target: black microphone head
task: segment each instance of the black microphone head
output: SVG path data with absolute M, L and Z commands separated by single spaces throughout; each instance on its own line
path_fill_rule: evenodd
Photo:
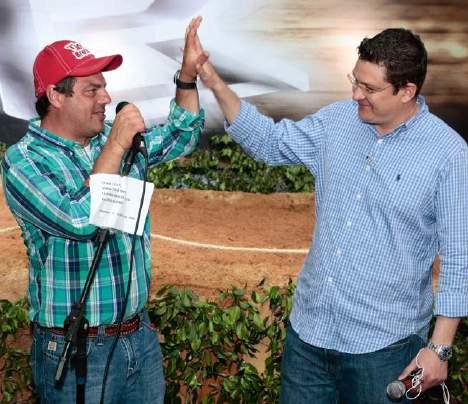
M 122 101 L 118 103 L 116 107 L 116 114 L 120 112 L 120 110 L 128 104 L 130 104 L 126 101 Z
M 406 392 L 406 387 L 405 385 L 402 381 L 398 380 L 394 381 L 387 385 L 386 392 L 389 399 L 393 401 L 400 401 L 404 396 Z
M 140 133 L 136 133 L 133 139 L 132 147 L 133 147 L 138 150 L 140 150 L 145 147 L 144 139 L 142 135 Z

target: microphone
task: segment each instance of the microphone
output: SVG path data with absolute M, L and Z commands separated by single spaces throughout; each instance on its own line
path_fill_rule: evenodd
M 143 136 L 139 133 L 136 133 L 133 138 L 132 145 L 126 156 L 122 172 L 124 176 L 128 175 L 131 167 L 132 166 L 137 153 L 140 152 L 147 158 L 147 153 Z M 120 101 L 116 107 L 116 115 L 120 112 L 122 108 L 129 103 L 125 101 Z
M 386 389 L 386 393 L 389 399 L 393 401 L 401 401 L 408 391 L 417 387 L 420 385 L 420 379 L 422 374 L 420 368 L 416 371 L 411 373 L 410 375 L 403 379 L 394 381 L 388 384 Z

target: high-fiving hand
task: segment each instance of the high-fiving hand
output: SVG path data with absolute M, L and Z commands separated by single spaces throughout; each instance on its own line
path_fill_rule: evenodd
M 187 27 L 185 34 L 185 44 L 183 52 L 183 58 L 180 76 L 180 79 L 187 82 L 194 81 L 197 76 L 197 72 L 196 65 L 203 65 L 208 59 L 209 55 L 202 47 L 197 32 L 202 20 L 202 16 L 197 17 L 193 18 Z

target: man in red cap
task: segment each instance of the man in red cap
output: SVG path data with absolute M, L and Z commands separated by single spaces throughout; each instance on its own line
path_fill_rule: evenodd
M 200 110 L 196 85 L 196 65 L 207 60 L 196 35 L 201 17 L 192 20 L 186 32 L 183 62 L 176 76 L 176 95 L 170 106 L 168 121 L 163 127 L 147 128 L 137 106 L 130 104 L 124 106 L 113 122 L 105 121 L 105 107 L 111 102 L 103 73 L 118 68 L 123 61 L 120 55 L 96 57 L 79 43 L 68 40 L 55 42 L 47 46 L 38 54 L 33 67 L 38 118 L 31 120 L 26 134 L 19 142 L 8 149 L 3 164 L 3 183 L 6 199 L 21 228 L 29 257 L 29 289 L 30 317 L 33 327 L 31 363 L 36 390 L 40 402 L 68 403 L 75 401 L 76 384 L 85 385 L 86 402 L 127 403 L 164 403 L 164 384 L 161 352 L 156 332 L 152 326 L 144 309 L 149 294 L 151 274 L 150 233 L 148 216 L 143 235 L 137 238 L 132 250 L 132 235 L 117 231 L 112 233 L 106 242 L 85 307 L 85 316 L 89 323 L 87 343 L 87 381 L 76 380 L 73 370 L 75 361 L 69 360 L 60 383 L 55 383 L 57 364 L 66 344 L 64 322 L 74 303 L 79 301 L 96 249 L 95 236 L 99 229 L 89 223 L 90 205 L 89 176 L 98 173 L 118 174 L 136 133 L 143 133 L 150 166 L 190 153 L 196 147 L 204 121 L 204 111 Z M 145 159 L 138 153 L 128 175 L 144 179 Z M 133 269 L 129 292 L 127 288 L 131 265 Z M 112 357 L 108 373 L 105 365 Z M 118 338 L 113 354 L 112 342 Z M 120 330 L 116 324 L 122 318 Z

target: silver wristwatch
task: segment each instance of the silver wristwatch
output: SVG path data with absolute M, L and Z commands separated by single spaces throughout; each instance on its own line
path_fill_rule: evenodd
M 435 344 L 431 341 L 429 341 L 427 345 L 427 348 L 435 352 L 438 356 L 441 361 L 447 361 L 452 357 L 453 351 L 451 346 L 447 345 L 439 344 Z

